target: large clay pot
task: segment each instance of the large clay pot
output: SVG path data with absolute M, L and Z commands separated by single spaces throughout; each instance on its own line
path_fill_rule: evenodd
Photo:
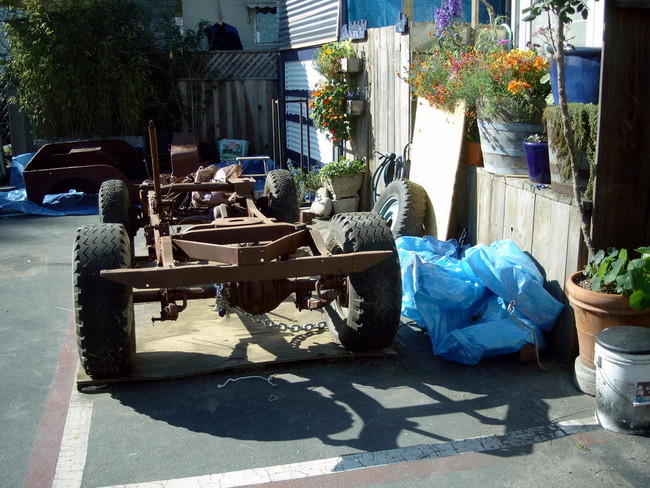
M 594 369 L 594 359 L 595 337 L 597 333 L 606 328 L 615 326 L 626 325 L 650 327 L 650 309 L 640 312 L 635 310 L 630 306 L 628 297 L 624 296 L 595 292 L 581 287 L 576 283 L 582 278 L 582 270 L 570 276 L 566 284 L 566 292 L 570 302 L 573 307 L 577 332 L 580 358 L 585 365 Z

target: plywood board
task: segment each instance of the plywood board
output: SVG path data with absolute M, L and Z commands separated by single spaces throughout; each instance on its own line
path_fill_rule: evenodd
M 159 315 L 159 304 L 139 304 L 135 306 L 137 347 L 135 370 L 132 376 L 114 381 L 156 380 L 186 377 L 213 372 L 244 368 L 248 371 L 272 364 L 315 359 L 338 358 L 351 358 L 363 355 L 392 355 L 396 352 L 391 348 L 370 354 L 353 354 L 334 342 L 327 328 L 309 331 L 290 332 L 267 327 L 253 318 L 234 313 L 228 317 L 219 317 L 213 306 L 215 300 L 195 300 L 189 302 L 186 310 L 181 313 L 177 321 L 152 322 L 151 317 Z M 324 319 L 323 313 L 315 311 L 298 311 L 292 302 L 286 301 L 275 310 L 263 316 L 275 322 L 290 325 L 316 324 Z M 77 383 L 78 388 L 107 383 L 107 381 L 94 381 L 79 368 Z
M 411 157 L 410 179 L 424 187 L 427 192 L 430 202 L 425 221 L 425 232 L 441 240 L 456 236 L 450 235 L 453 230 L 450 226 L 450 222 L 454 192 L 458 190 L 455 183 L 458 170 L 464 131 L 464 117 L 463 106 L 459 106 L 453 114 L 430 106 L 426 101 L 419 99 L 417 105 Z

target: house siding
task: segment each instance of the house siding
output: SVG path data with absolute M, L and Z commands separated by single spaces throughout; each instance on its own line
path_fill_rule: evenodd
M 340 0 L 289 0 L 279 3 L 278 10 L 279 32 L 279 44 L 281 49 L 293 49 L 321 44 L 338 40 L 338 36 L 340 21 Z

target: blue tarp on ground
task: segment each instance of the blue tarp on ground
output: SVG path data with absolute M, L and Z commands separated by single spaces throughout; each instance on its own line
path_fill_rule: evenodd
M 542 330 L 551 331 L 563 307 L 562 303 L 553 298 L 543 287 L 544 279 L 532 260 L 510 240 L 497 241 L 490 246 L 479 245 L 463 250 L 454 239 L 444 242 L 429 236 L 423 238 L 401 237 L 396 240 L 402 273 L 402 315 L 413 320 L 428 333 L 435 354 L 460 363 L 474 365 L 484 358 L 518 351 L 526 343 L 537 343 L 541 350 L 545 345 Z

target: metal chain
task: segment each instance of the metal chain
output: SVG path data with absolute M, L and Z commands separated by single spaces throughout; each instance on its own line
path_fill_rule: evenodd
M 326 321 L 321 321 L 314 323 L 309 323 L 302 325 L 296 323 L 289 325 L 282 322 L 276 322 L 268 318 L 261 315 L 254 315 L 239 308 L 236 308 L 238 312 L 268 328 L 275 329 L 282 331 L 290 331 L 296 333 L 301 331 L 324 330 L 327 326 Z
M 308 323 L 303 325 L 297 324 L 293 324 L 289 325 L 282 322 L 274 322 L 273 320 L 261 315 L 254 315 L 245 311 L 238 307 L 232 307 L 242 315 L 247 317 L 263 325 L 268 328 L 275 329 L 283 332 L 288 331 L 294 332 L 320 330 L 324 329 L 328 326 L 325 321 L 321 321 L 314 323 Z M 216 297 L 214 309 L 218 311 L 220 317 L 229 317 L 231 307 L 223 292 L 224 288 L 224 284 L 215 284 Z

